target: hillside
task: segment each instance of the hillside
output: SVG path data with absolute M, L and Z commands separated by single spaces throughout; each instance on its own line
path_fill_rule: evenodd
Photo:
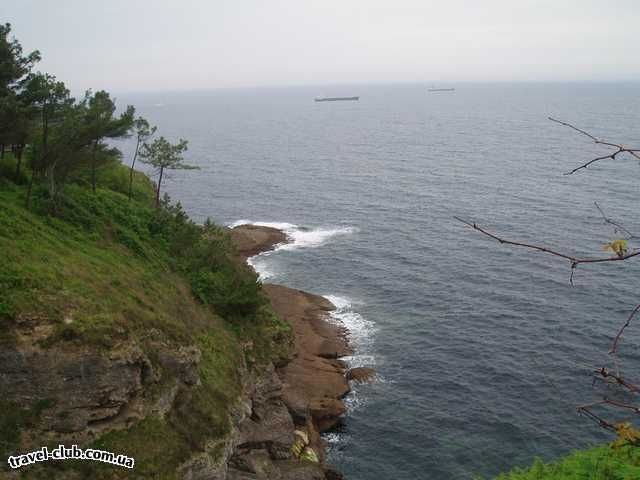
M 0 179 L 0 249 L 3 258 L 0 273 L 0 381 L 3 394 L 0 411 L 0 455 L 4 457 L 63 442 L 101 448 L 135 458 L 134 472 L 123 472 L 98 462 L 50 462 L 28 468 L 28 478 L 119 478 L 182 478 L 196 459 L 214 465 L 221 460 L 249 380 L 287 358 L 291 343 L 289 326 L 272 313 L 253 272 L 237 256 L 226 230 L 210 224 L 200 226 L 193 224 L 179 206 L 152 207 L 153 189 L 150 180 L 137 173 L 134 200 L 129 201 L 124 194 L 129 172 L 117 162 L 100 171 L 103 186 L 94 194 L 79 180 L 69 185 L 55 215 L 51 213 L 44 190 L 36 189 L 30 211 L 25 206 L 26 185 L 6 179 L 6 172 L 13 172 L 11 156 L 5 156 Z

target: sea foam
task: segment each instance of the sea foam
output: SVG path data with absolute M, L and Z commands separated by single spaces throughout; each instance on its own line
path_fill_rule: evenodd
M 254 269 L 258 273 L 260 280 L 264 281 L 278 276 L 277 270 L 267 258 L 276 251 L 286 251 L 295 250 L 303 248 L 316 248 L 326 243 L 332 238 L 336 236 L 352 234 L 358 231 L 353 227 L 316 228 L 312 229 L 285 222 L 255 222 L 250 220 L 242 219 L 228 225 L 232 228 L 242 225 L 248 224 L 269 227 L 278 229 L 284 232 L 287 236 L 289 240 L 285 243 L 279 244 L 275 246 L 274 250 L 261 253 L 246 260 Z
M 245 224 L 249 224 L 274 228 L 281 230 L 289 237 L 290 241 L 277 246 L 275 250 L 292 250 L 300 248 L 313 248 L 321 246 L 331 238 L 340 235 L 351 234 L 357 232 L 357 228 L 351 227 L 317 228 L 311 229 L 284 222 L 255 222 L 248 220 L 239 220 L 229 225 L 232 228 Z

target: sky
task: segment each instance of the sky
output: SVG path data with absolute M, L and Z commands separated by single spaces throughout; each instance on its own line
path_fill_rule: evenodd
M 25 50 L 39 49 L 44 57 L 38 69 L 54 74 L 73 90 L 102 89 L 119 92 L 208 89 L 233 87 L 412 82 L 440 83 L 470 81 L 640 81 L 640 0 L 183 0 L 0 0 L 0 22 L 9 22 Z

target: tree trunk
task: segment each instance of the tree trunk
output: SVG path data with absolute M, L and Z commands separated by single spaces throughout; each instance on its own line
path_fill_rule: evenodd
M 26 199 L 26 207 L 28 211 L 30 209 L 31 201 L 31 196 L 34 179 L 36 172 L 34 169 L 31 174 L 30 180 L 28 186 L 27 194 Z
M 15 151 L 16 165 L 15 178 L 15 182 L 18 183 L 20 178 L 21 163 L 22 159 L 22 155 L 24 147 L 23 145 L 20 145 L 16 147 Z
M 55 203 L 56 197 L 55 169 L 55 163 L 54 163 L 48 167 L 45 173 L 46 180 L 48 181 L 49 187 L 49 195 L 51 200 Z
M 156 194 L 156 208 L 160 207 L 159 206 L 159 201 L 161 184 L 163 173 L 164 166 L 160 168 L 160 173 L 158 183 Z
M 95 140 L 93 147 L 92 156 L 92 190 L 95 195 L 96 189 L 96 152 L 97 148 L 98 140 Z
M 139 151 L 140 139 L 138 139 L 130 171 L 130 178 L 128 196 L 129 200 L 131 200 L 132 196 L 132 187 L 134 172 L 135 163 L 137 158 L 138 152 Z
M 4 154 L 5 146 L 6 145 L 2 144 L 0 146 L 0 159 L 4 159 Z

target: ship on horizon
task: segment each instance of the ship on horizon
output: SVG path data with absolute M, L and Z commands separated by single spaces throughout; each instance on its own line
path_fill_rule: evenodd
M 451 92 L 455 91 L 455 88 L 451 87 L 444 88 L 430 87 L 429 89 L 428 87 L 428 92 Z
M 354 96 L 350 97 L 318 97 L 314 98 L 315 102 L 337 101 L 358 101 L 360 97 L 358 96 Z

